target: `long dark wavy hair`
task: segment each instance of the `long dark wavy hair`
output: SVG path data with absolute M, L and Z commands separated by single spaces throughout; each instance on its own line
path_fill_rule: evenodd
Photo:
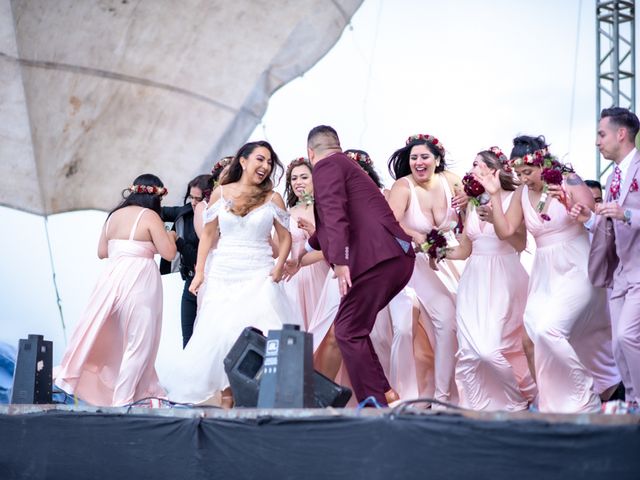
M 257 141 L 247 143 L 240 148 L 234 157 L 225 176 L 220 182 L 221 186 L 239 181 L 243 173 L 242 165 L 240 163 L 240 158 L 248 158 L 256 148 L 263 147 L 269 150 L 272 162 L 270 174 L 257 186 L 258 191 L 249 197 L 248 201 L 240 208 L 232 208 L 233 213 L 237 215 L 244 216 L 255 207 L 261 204 L 266 200 L 266 196 L 271 192 L 276 184 L 282 176 L 283 170 L 283 166 L 271 145 L 265 141 Z M 277 174 L 277 181 L 274 183 L 273 179 Z
M 143 207 L 154 211 L 161 217 L 161 202 L 162 196 L 154 193 L 132 193 L 128 187 L 122 191 L 123 201 L 112 210 L 109 213 L 108 217 L 118 210 L 133 205 Z M 152 174 L 142 174 L 134 179 L 132 185 L 137 185 L 155 187 L 164 187 L 163 182 L 156 176 Z
M 489 150 L 484 150 L 477 153 L 482 159 L 482 160 L 488 167 L 499 171 L 499 178 L 502 189 L 506 191 L 515 191 L 519 184 L 517 180 L 514 176 L 512 170 L 506 169 L 504 163 L 500 161 L 495 153 Z
M 537 150 L 541 150 L 548 147 L 545 137 L 542 134 L 536 137 L 532 136 L 522 135 L 513 139 L 513 147 L 510 154 L 510 159 L 521 158 L 527 154 L 531 154 Z
M 381 182 L 380 178 L 373 165 L 373 163 L 369 155 L 366 151 L 357 149 L 349 149 L 344 151 L 345 154 L 349 156 L 356 161 L 361 168 L 365 171 L 374 182 L 378 188 L 383 188 L 384 184 Z
M 406 146 L 399 149 L 394 152 L 389 159 L 388 164 L 388 168 L 391 175 L 396 180 L 411 174 L 409 159 L 412 148 L 418 145 L 425 145 L 434 156 L 436 160 L 440 160 L 439 164 L 435 169 L 435 173 L 439 173 L 445 170 L 446 168 L 445 156 L 444 151 L 439 150 L 436 145 L 423 138 L 417 138 L 409 141 Z
M 286 175 L 285 196 L 285 200 L 287 208 L 295 206 L 298 201 L 298 198 L 293 189 L 291 185 L 291 177 L 292 171 L 295 167 L 302 166 L 306 166 L 311 174 L 312 174 L 313 167 L 312 166 L 308 159 L 300 157 L 300 158 L 293 160 L 288 166 L 286 171 Z

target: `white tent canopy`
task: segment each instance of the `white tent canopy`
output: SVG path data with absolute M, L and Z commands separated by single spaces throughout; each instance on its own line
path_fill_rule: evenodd
M 272 93 L 287 82 L 309 70 L 334 44 L 363 0 L 182 0 L 104 0 L 87 2 L 74 0 L 0 1 L 0 200 L 1 205 L 45 215 L 80 209 L 110 209 L 117 201 L 118 195 L 139 173 L 156 173 L 171 189 L 169 202 L 177 202 L 188 180 L 197 174 L 209 171 L 218 158 L 235 152 L 260 121 Z

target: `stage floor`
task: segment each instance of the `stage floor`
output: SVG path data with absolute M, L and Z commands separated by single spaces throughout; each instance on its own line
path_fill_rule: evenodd
M 530 412 L 498 413 L 412 409 L 239 409 L 223 410 L 215 408 L 102 408 L 68 405 L 0 405 L 0 479 L 170 478 L 175 479 L 226 478 L 295 479 L 325 478 L 374 479 L 503 479 L 567 480 L 592 478 L 639 479 L 640 475 L 640 415 L 613 415 L 595 414 L 555 415 Z

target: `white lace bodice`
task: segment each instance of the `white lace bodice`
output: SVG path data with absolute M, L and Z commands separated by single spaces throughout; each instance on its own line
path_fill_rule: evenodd
M 274 262 L 270 240 L 274 220 L 289 229 L 289 214 L 270 201 L 258 207 L 241 217 L 231 212 L 230 202 L 222 198 L 206 209 L 203 217 L 205 224 L 217 219 L 219 223 L 220 237 L 217 248 L 208 255 L 206 270 L 209 277 L 223 278 L 229 281 L 237 280 L 241 281 L 246 280 L 249 275 L 268 273 L 273 268 Z

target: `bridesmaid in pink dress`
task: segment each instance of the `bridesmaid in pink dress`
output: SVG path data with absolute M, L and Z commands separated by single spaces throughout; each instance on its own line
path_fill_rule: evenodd
M 285 276 L 285 291 L 292 304 L 298 306 L 302 314 L 302 328 L 308 331 L 309 324 L 314 313 L 330 266 L 325 261 L 320 261 L 301 268 L 297 267 L 297 260 L 304 253 L 309 234 L 297 225 L 300 219 L 314 224 L 312 168 L 308 160 L 300 158 L 291 162 L 288 167 L 286 173 L 285 201 L 290 215 L 290 230 L 292 238 L 291 259 L 287 262 Z
M 488 209 L 471 205 L 467 210 L 465 229 L 459 239 L 460 245 L 446 254 L 449 259 L 465 259 L 470 256 L 460 280 L 456 303 L 458 350 L 455 374 L 461 406 L 472 409 L 493 411 L 502 410 L 510 411 L 525 410 L 535 397 L 536 387 L 529 371 L 522 343 L 523 327 L 523 315 L 527 297 L 528 276 L 520 261 L 518 253 L 526 247 L 526 231 L 523 223 L 508 240 L 500 240 L 496 235 L 492 224 L 485 221 Z M 491 170 L 499 172 L 501 201 L 504 209 L 508 208 L 517 186 L 506 156 L 496 147 L 478 153 L 473 165 L 473 172 L 479 176 Z
M 536 250 L 529 283 L 527 304 L 524 315 L 524 325 L 534 345 L 535 370 L 539 393 L 538 404 L 540 411 L 562 413 L 599 412 L 601 400 L 598 394 L 618 385 L 619 379 L 611 351 L 611 334 L 605 290 L 592 287 L 587 274 L 589 243 L 588 235 L 581 222 L 588 218 L 571 219 L 566 210 L 578 202 L 594 209 L 593 195 L 577 175 L 563 166 L 563 185 L 548 185 L 548 194 L 543 191 L 543 163 L 552 161 L 544 137 L 521 136 L 514 139 L 514 147 L 511 153 L 511 163 L 523 185 L 519 187 L 505 212 L 500 194 L 499 172 L 482 172 L 477 177 L 491 196 L 494 228 L 498 237 L 504 239 L 513 235 L 523 220 L 536 242 Z
M 410 137 L 404 147 L 394 152 L 389 161 L 389 170 L 396 180 L 391 189 L 389 203 L 397 219 L 417 245 L 424 243 L 427 233 L 436 228 L 445 233 L 452 244 L 456 242 L 453 232 L 460 220 L 456 209 L 465 209 L 468 198 L 462 193 L 454 193 L 454 188 L 460 184 L 460 178 L 445 169 L 445 151 L 440 142 L 434 136 L 421 134 Z M 458 348 L 456 336 L 455 295 L 459 274 L 453 262 L 445 260 L 439 263 L 436 272 L 431 266 L 425 253 L 416 256 L 414 271 L 408 286 L 414 289 L 424 311 L 424 327 L 433 348 L 435 365 L 435 381 L 433 397 L 440 402 L 455 402 L 456 396 L 454 377 L 455 357 Z
M 108 258 L 105 268 L 90 298 L 88 306 L 74 332 L 55 376 L 55 385 L 91 404 L 101 406 L 122 406 L 147 397 L 162 397 L 166 394 L 160 385 L 154 366 L 160 339 L 162 316 L 162 285 L 159 270 L 153 256 L 157 253 L 170 262 L 176 255 L 175 232 L 166 232 L 160 216 L 160 203 L 167 190 L 155 175 L 145 174 L 135 179 L 133 185 L 124 191 L 129 193 L 122 203 L 111 212 L 103 228 L 98 247 L 98 258 Z

